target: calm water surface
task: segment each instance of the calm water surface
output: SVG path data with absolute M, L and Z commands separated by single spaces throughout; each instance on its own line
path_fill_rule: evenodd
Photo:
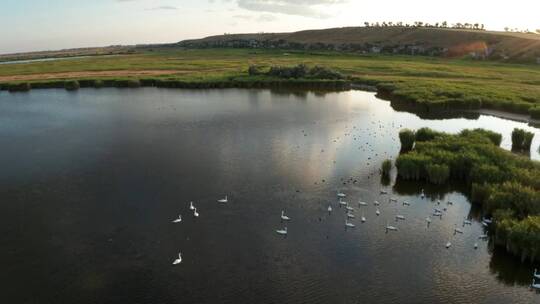
M 396 157 L 399 151 L 398 130 L 403 127 L 416 128 L 426 126 L 455 133 L 464 128 L 484 127 L 504 134 L 503 147 L 510 148 L 510 131 L 517 126 L 536 132 L 531 157 L 538 159 L 539 130 L 524 124 L 487 116 L 473 119 L 422 120 L 413 114 L 393 111 L 389 104 L 369 93 L 355 91 L 324 94 L 294 94 L 257 90 L 170 90 L 147 88 L 134 90 L 110 89 L 84 89 L 74 93 L 59 90 L 38 90 L 22 94 L 0 93 L 0 211 L 2 215 L 0 303 L 536 303 L 540 297 L 528 289 L 533 265 L 523 265 L 502 252 L 493 251 L 490 243 L 480 241 L 477 251 L 472 246 L 483 232 L 478 208 L 471 205 L 459 186 L 438 188 L 412 183 L 382 185 L 378 172 L 383 159 Z M 355 229 L 344 229 L 345 211 L 337 205 L 336 190 L 344 191 L 356 210 Z M 441 199 L 448 211 L 428 227 L 424 220 Z M 279 222 L 282 209 L 292 218 L 286 239 L 274 233 L 286 224 Z M 472 217 L 473 225 L 463 227 L 464 234 L 452 235 L 456 224 L 460 227 L 464 217 Z M 195 219 L 187 206 L 193 200 L 201 216 Z M 399 232 L 384 233 L 387 222 L 399 227 Z M 176 266 L 170 265 L 180 250 L 184 261 Z M 373 200 L 381 201 L 381 215 L 377 217 Z M 222 206 L 215 201 L 227 194 L 230 202 Z M 407 220 L 395 223 L 395 214 L 404 214 Z M 184 220 L 179 224 L 170 223 L 180 213 Z M 423 187 L 429 196 L 422 200 L 418 194 Z M 361 199 L 370 205 L 359 209 L 357 202 Z M 380 188 L 388 189 L 390 195 L 379 195 Z M 400 203 L 389 203 L 389 197 L 397 197 Z M 453 245 L 449 250 L 444 245 L 449 239 Z M 334 209 L 330 215 L 326 210 L 330 203 Z M 363 213 L 368 221 L 358 221 Z M 403 199 L 412 206 L 402 206 Z

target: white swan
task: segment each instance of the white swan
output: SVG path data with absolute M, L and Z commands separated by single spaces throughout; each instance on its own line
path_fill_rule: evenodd
M 276 230 L 276 233 L 282 235 L 287 235 L 287 227 L 282 228 L 284 229 L 280 229 Z
M 399 214 L 395 216 L 396 220 L 405 220 L 405 216 L 401 215 L 399 215 Z
M 345 198 L 346 196 L 346 194 L 339 191 L 338 190 L 337 195 L 339 198 Z
M 540 279 L 540 273 L 537 272 L 537 269 L 534 269 L 534 271 L 533 276 L 538 279 Z
M 349 204 L 345 201 L 343 201 L 340 197 L 339 201 L 339 205 L 347 206 L 345 205 Z
M 367 203 L 362 201 L 359 201 L 358 204 L 360 206 L 367 206 Z
M 477 249 L 478 248 L 478 244 L 476 241 L 474 244 L 474 249 Z
M 190 207 L 189 208 L 190 210 L 194 210 L 195 208 L 192 201 L 190 203 Z
M 382 190 L 381 188 L 380 193 L 381 194 L 386 194 L 389 193 L 385 190 Z
M 397 227 L 389 225 L 387 220 L 386 230 L 387 232 L 390 231 L 397 231 L 398 229 Z
M 531 288 L 536 289 L 540 289 L 540 284 L 536 283 L 535 284 L 535 280 L 534 277 L 531 285 Z
M 449 205 L 453 205 L 453 202 L 449 200 L 450 201 L 447 201 L 448 206 Z
M 178 223 L 182 221 L 182 218 L 180 214 L 178 217 L 178 218 L 173 220 L 172 222 L 174 223 Z
M 345 221 L 345 225 L 347 229 L 347 227 L 350 228 L 354 228 L 355 226 L 354 224 L 349 222 L 346 220 Z
M 472 222 L 470 220 L 464 219 L 463 224 L 464 225 L 472 225 Z
M 442 219 L 442 214 L 443 216 L 442 212 L 436 211 L 432 214 L 432 215 L 436 217 L 441 217 Z
M 330 204 L 327 209 L 329 213 L 332 212 L 332 208 Z
M 425 196 L 424 189 L 421 189 L 421 198 L 423 199 Z
M 197 212 L 197 208 L 194 208 L 194 214 L 193 212 L 194 217 L 199 217 L 199 213 Z
M 376 211 L 376 215 L 379 216 L 380 215 L 380 211 L 377 207 Z
M 347 214 L 347 218 L 355 218 L 354 214 L 348 213 Z
M 450 241 L 449 240 L 446 244 L 446 247 L 447 249 L 451 247 L 451 245 L 452 245 Z
M 377 206 L 381 205 L 380 204 L 380 202 L 376 201 L 374 201 L 374 205 Z
M 362 213 L 361 221 L 362 223 L 366 222 L 366 219 L 363 212 Z
M 398 201 L 397 198 L 396 198 L 393 197 L 388 200 L 391 202 L 397 202 Z
M 283 209 L 281 212 L 281 220 L 287 221 L 291 220 L 289 219 L 291 218 L 285 215 Z
M 228 198 L 226 194 L 225 198 L 221 199 L 218 200 L 219 203 L 227 203 L 228 202 Z
M 403 201 L 402 205 L 406 206 L 410 206 L 410 203 L 407 201 Z
M 347 203 L 346 208 L 348 211 L 354 211 L 354 208 L 352 207 L 350 207 Z
M 483 234 L 478 237 L 480 239 L 487 239 L 488 237 L 488 235 L 487 234 Z
M 432 221 L 430 217 L 429 216 L 425 218 L 427 219 L 425 219 L 428 224 L 430 224 Z
M 178 258 L 174 260 L 172 264 L 175 265 L 180 264 L 182 261 L 181 251 L 178 255 Z

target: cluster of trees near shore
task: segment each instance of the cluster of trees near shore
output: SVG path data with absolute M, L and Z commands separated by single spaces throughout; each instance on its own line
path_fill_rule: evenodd
M 500 134 L 481 129 L 465 130 L 458 134 L 452 135 L 423 128 L 415 132 L 410 130 L 401 130 L 400 135 L 403 150 L 396 162 L 399 178 L 410 180 L 424 180 L 436 184 L 441 184 L 451 181 L 463 181 L 469 185 L 472 202 L 481 204 L 485 213 L 493 216 L 494 244 L 505 247 L 508 251 L 524 260 L 540 261 L 540 163 L 510 152 L 499 147 L 502 138 Z M 524 130 L 515 130 L 515 140 L 522 141 L 513 143 L 519 145 L 533 136 Z
M 278 78 L 292 79 L 325 79 L 338 80 L 346 78 L 342 74 L 338 72 L 325 67 L 319 66 L 308 67 L 308 66 L 302 63 L 294 66 L 271 66 L 270 68 L 265 70 L 265 68 L 260 66 L 254 65 L 249 65 L 248 72 L 249 76 L 256 76 L 261 75 Z

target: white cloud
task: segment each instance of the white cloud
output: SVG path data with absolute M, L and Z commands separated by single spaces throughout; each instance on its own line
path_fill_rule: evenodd
M 327 18 L 332 16 L 324 11 L 324 7 L 328 7 L 330 5 L 342 4 L 348 2 L 347 0 L 237 0 L 237 3 L 240 8 L 253 11 L 275 13 L 316 18 Z

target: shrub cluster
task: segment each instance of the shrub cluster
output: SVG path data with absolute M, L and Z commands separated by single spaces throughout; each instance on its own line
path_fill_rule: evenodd
M 428 129 L 421 129 L 416 132 L 416 141 L 412 151 L 400 155 L 396 161 L 399 177 L 408 180 L 424 180 L 436 184 L 441 184 L 451 180 L 465 182 L 471 187 L 471 201 L 482 204 L 484 211 L 494 216 L 496 243 L 507 248 L 510 252 L 520 256 L 524 259 L 539 260 L 540 254 L 540 163 L 504 150 L 497 146 L 501 143 L 501 135 L 483 129 L 465 130 L 458 134 L 454 135 L 438 132 Z
M 519 150 L 523 151 L 526 150 L 530 150 L 531 145 L 533 137 L 534 137 L 534 133 L 526 131 L 522 129 L 515 128 L 512 133 L 512 150 Z
M 399 138 L 401 143 L 401 151 L 404 152 L 411 151 L 413 147 L 415 140 L 415 132 L 411 130 L 407 129 L 402 129 L 399 134 Z
M 7 84 L 7 88 L 9 92 L 26 92 L 30 90 L 31 88 L 31 87 L 30 83 L 29 83 L 24 82 L 24 83 Z
M 531 107 L 529 110 L 529 115 L 530 113 L 531 118 L 536 119 L 540 119 L 540 106 L 535 106 L 537 107 Z
M 315 66 L 311 68 L 304 64 L 300 64 L 291 67 L 277 66 L 272 66 L 268 71 L 264 72 L 261 67 L 256 66 L 252 64 L 248 69 L 248 74 L 251 76 L 260 75 L 264 75 L 278 78 L 295 79 L 326 79 L 335 80 L 344 79 L 343 75 L 340 73 L 324 67 L 319 66 Z
M 69 80 L 64 82 L 64 88 L 69 91 L 78 90 L 80 87 L 80 83 L 76 80 Z
M 382 166 L 382 175 L 389 178 L 392 167 L 392 161 L 389 159 L 387 159 L 383 161 Z

